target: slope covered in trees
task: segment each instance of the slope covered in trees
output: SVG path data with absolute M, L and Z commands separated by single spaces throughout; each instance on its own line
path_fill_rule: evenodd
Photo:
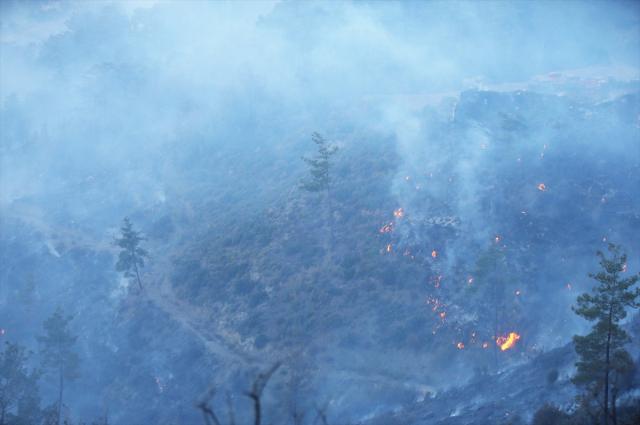
M 117 425 L 230 423 L 293 424 L 479 424 L 602 422 L 632 423 L 638 384 L 638 316 L 630 302 L 611 310 L 611 321 L 598 312 L 613 305 L 589 291 L 601 282 L 626 282 L 640 270 L 640 125 L 640 11 L 634 2 L 139 2 L 0 2 L 0 57 L 0 418 L 11 425 L 105 423 Z M 614 277 L 588 278 L 598 268 L 595 252 L 607 250 L 610 242 L 621 246 Z
M 575 327 L 570 307 L 587 283 L 584 277 L 594 250 L 612 240 L 620 241 L 634 254 L 638 219 L 633 192 L 637 184 L 637 159 L 614 151 L 573 150 L 577 137 L 605 143 L 610 134 L 587 127 L 596 113 L 615 123 L 631 145 L 637 131 L 633 120 L 617 114 L 617 107 L 634 99 L 633 95 L 595 106 L 536 93 L 465 92 L 458 100 L 451 115 L 425 114 L 425 132 L 413 136 L 411 161 L 395 150 L 392 139 L 352 132 L 334 136 L 341 149 L 335 160 L 330 217 L 334 234 L 331 263 L 326 263 L 326 219 L 324 199 L 306 195 L 297 188 L 305 166 L 285 178 L 277 174 L 278 165 L 265 163 L 263 205 L 256 210 L 228 197 L 250 198 L 243 178 L 222 189 L 212 181 L 209 195 L 186 200 L 179 198 L 131 216 L 147 237 L 152 260 L 141 273 L 148 295 L 114 285 L 118 280 L 112 259 L 119 253 L 104 238 L 80 242 L 71 233 L 49 234 L 42 229 L 35 233 L 28 217 L 14 219 L 13 236 L 3 242 L 4 252 L 20 252 L 6 276 L 21 282 L 10 295 L 36 305 L 76 297 L 83 332 L 101 331 L 79 343 L 83 357 L 101 358 L 95 377 L 81 377 L 75 386 L 108 395 L 109 411 L 115 421 L 139 420 L 152 405 L 158 421 L 193 417 L 197 412 L 189 406 L 213 381 L 237 389 L 252 367 L 287 358 L 293 366 L 274 378 L 274 414 L 286 414 L 282 400 L 290 376 L 305 377 L 299 403 L 308 410 L 316 403 L 330 401 L 332 414 L 356 418 L 371 411 L 370 399 L 377 399 L 377 411 L 404 405 L 431 392 L 466 383 L 472 375 L 493 374 L 565 342 Z M 16 323 L 17 310 L 9 309 L 4 318 L 9 333 L 18 328 L 27 335 L 38 320 Z M 78 399 L 86 413 L 105 408 L 86 396 Z M 517 333 L 514 347 L 504 351 L 495 340 Z M 50 278 L 64 275 L 66 291 L 54 290 Z M 311 150 L 306 136 L 299 141 L 302 155 Z M 450 163 L 436 155 L 440 149 L 450 151 Z M 518 111 L 518 117 L 505 117 L 506 111 Z M 196 380 L 188 377 L 211 367 Z M 17 272 L 33 262 L 29 273 Z

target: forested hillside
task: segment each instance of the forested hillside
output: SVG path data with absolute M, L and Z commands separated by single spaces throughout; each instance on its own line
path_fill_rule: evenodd
M 572 424 L 601 422 L 602 370 L 610 371 L 613 413 L 607 424 L 632 424 L 639 416 L 640 323 L 634 277 L 640 268 L 640 79 L 630 47 L 638 46 L 638 9 L 621 3 L 595 29 L 603 35 L 596 46 L 622 63 L 603 63 L 584 41 L 572 41 L 598 8 L 576 14 L 573 28 L 544 31 L 558 16 L 533 6 L 488 4 L 501 30 L 483 21 L 483 8 L 465 3 L 466 16 L 444 4 L 352 5 L 217 5 L 204 3 L 150 3 L 137 6 L 3 5 L 3 66 L 0 135 L 1 179 L 0 202 L 0 424 L 253 424 L 258 400 L 264 424 L 394 425 L 399 424 Z M 469 41 L 487 30 L 485 50 L 497 58 L 495 65 L 470 50 L 457 53 L 455 64 L 410 59 L 423 40 Z M 605 269 L 610 299 L 606 365 L 602 342 L 604 314 L 577 308 L 577 298 L 598 283 L 588 275 Z M 516 46 L 537 58 L 536 33 L 566 53 L 566 62 L 553 55 L 525 70 Z M 465 33 L 421 26 L 422 20 L 437 24 L 439 17 L 478 24 Z M 610 51 L 610 26 L 621 24 L 628 40 Z M 580 337 L 591 331 L 596 349 L 580 350 Z M 515 33 L 504 56 L 496 41 Z M 532 25 L 526 33 L 510 20 L 514 15 Z M 429 53 L 444 59 L 446 48 L 435 43 Z M 375 57 L 352 52 L 375 44 Z M 577 380 L 576 362 L 588 362 L 581 381 Z M 175 12 L 193 25 L 185 28 L 174 21 Z M 408 24 L 405 29 L 387 21 L 388 15 Z M 385 63 L 358 78 L 360 68 Z M 313 30 L 294 38 L 305 23 Z

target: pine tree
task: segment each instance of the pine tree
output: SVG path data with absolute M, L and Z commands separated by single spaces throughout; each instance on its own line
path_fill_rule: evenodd
M 577 307 L 572 308 L 575 313 L 589 321 L 595 322 L 590 333 L 584 336 L 576 335 L 573 340 L 579 359 L 576 365 L 577 371 L 572 381 L 577 385 L 586 387 L 592 394 L 603 396 L 602 411 L 602 422 L 607 425 L 610 419 L 616 424 L 615 409 L 615 401 L 617 393 L 616 381 L 632 364 L 630 356 L 623 346 L 630 341 L 628 334 L 618 325 L 627 315 L 626 308 L 638 308 L 640 305 L 637 300 L 640 295 L 640 289 L 632 288 L 640 278 L 640 274 L 622 278 L 621 274 L 626 271 L 627 256 L 615 245 L 609 244 L 610 257 L 606 257 L 602 252 L 598 251 L 602 271 L 588 275 L 599 283 L 591 293 L 584 293 L 577 298 Z
M 312 134 L 312 141 L 316 144 L 317 152 L 312 158 L 302 157 L 303 161 L 309 165 L 310 179 L 306 179 L 301 182 L 300 188 L 309 192 L 323 194 L 325 199 L 325 223 L 328 238 L 325 242 L 325 248 L 327 253 L 331 253 L 331 248 L 333 244 L 332 205 L 331 195 L 332 177 L 331 173 L 332 163 L 332 158 L 337 152 L 337 146 L 330 145 L 323 136 L 316 132 Z M 324 259 L 330 260 L 330 254 Z
M 62 310 L 59 308 L 42 324 L 46 334 L 37 338 L 41 345 L 40 352 L 44 368 L 56 374 L 59 381 L 58 396 L 56 411 L 56 425 L 60 424 L 63 401 L 64 385 L 66 381 L 71 381 L 77 379 L 79 372 L 79 355 L 73 350 L 78 336 L 73 336 L 68 327 L 72 317 L 64 315 Z
M 39 400 L 37 382 L 40 376 L 39 371 L 35 370 L 28 371 L 28 362 L 30 354 L 25 348 L 17 344 L 6 342 L 4 351 L 0 352 L 0 425 L 4 425 L 8 423 L 9 417 L 16 419 L 30 419 L 24 415 L 32 416 L 38 413 L 39 407 Z M 31 406 L 28 413 L 24 408 L 25 404 Z
M 130 278 L 136 278 L 140 290 L 143 289 L 139 271 L 145 264 L 145 258 L 149 258 L 146 250 L 140 247 L 140 243 L 145 240 L 138 231 L 134 230 L 131 222 L 128 218 L 124 218 L 121 230 L 121 237 L 115 240 L 115 244 L 121 248 L 116 266 L 117 272 L 124 272 L 124 276 Z
M 311 180 L 304 180 L 301 185 L 301 189 L 311 192 L 329 192 L 331 184 L 331 159 L 336 153 L 338 148 L 327 143 L 325 138 L 316 132 L 312 134 L 312 141 L 317 145 L 317 154 L 311 158 L 302 157 L 303 161 L 307 163 L 310 167 L 309 171 L 311 176 Z

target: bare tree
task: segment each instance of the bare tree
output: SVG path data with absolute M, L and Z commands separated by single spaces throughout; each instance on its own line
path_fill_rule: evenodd
M 250 391 L 246 392 L 245 395 L 252 399 L 254 404 L 254 425 L 261 425 L 261 399 L 262 393 L 272 375 L 276 372 L 281 365 L 281 362 L 276 362 L 270 369 L 264 373 L 259 374 L 255 380 Z
M 253 401 L 254 411 L 254 425 L 261 425 L 262 411 L 261 399 L 264 389 L 272 376 L 281 366 L 281 362 L 277 362 L 269 369 L 265 372 L 258 374 L 252 385 L 250 390 L 243 393 Z M 206 394 L 201 401 L 196 404 L 196 407 L 202 411 L 203 417 L 206 425 L 222 425 L 210 404 L 211 401 L 215 395 L 215 388 L 211 388 Z M 229 411 L 229 425 L 235 425 L 235 416 L 231 396 L 227 392 L 227 404 Z

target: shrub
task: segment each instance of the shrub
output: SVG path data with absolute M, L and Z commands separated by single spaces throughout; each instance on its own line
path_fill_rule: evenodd
M 568 425 L 568 415 L 560 410 L 560 409 L 550 404 L 545 404 L 536 412 L 533 418 L 531 425 Z

